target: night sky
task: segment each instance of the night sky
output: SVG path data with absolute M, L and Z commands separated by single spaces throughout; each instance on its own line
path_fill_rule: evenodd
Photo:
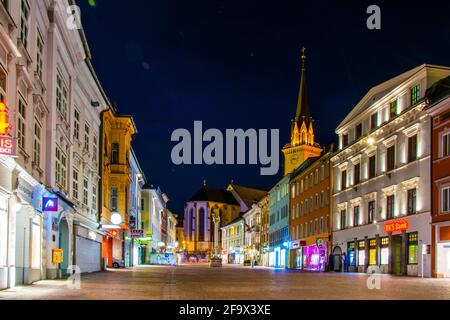
M 260 165 L 208 166 L 174 166 L 170 157 L 174 143 L 169 140 L 175 128 L 185 128 L 193 132 L 193 120 L 202 120 L 204 128 L 217 128 L 223 131 L 228 128 L 280 129 L 280 146 L 288 142 L 290 133 L 290 122 L 295 113 L 300 73 L 300 48 L 306 46 L 308 94 L 312 115 L 315 119 L 316 140 L 324 146 L 336 141 L 334 130 L 338 124 L 371 87 L 422 63 L 438 64 L 450 66 L 450 1 L 391 1 L 387 2 L 345 1 L 293 1 L 135 0 L 131 1 L 97 0 L 94 8 L 85 0 L 77 0 L 82 9 L 82 20 L 93 57 L 93 65 L 110 100 L 117 103 L 119 113 L 133 115 L 139 132 L 133 143 L 141 165 L 149 182 L 161 188 L 170 198 L 169 207 L 177 213 L 182 213 L 185 201 L 200 188 L 205 178 L 210 186 L 224 188 L 233 179 L 236 184 L 268 190 L 282 177 L 281 168 L 277 176 L 260 176 Z M 367 30 L 367 7 L 374 3 L 381 7 L 381 30 Z

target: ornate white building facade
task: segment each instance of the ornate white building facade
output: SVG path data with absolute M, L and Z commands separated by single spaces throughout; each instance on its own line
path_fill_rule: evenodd
M 379 85 L 371 89 L 335 130 L 339 137 L 339 150 L 333 157 L 334 169 L 333 216 L 333 243 L 335 259 L 335 269 L 362 272 L 367 272 L 369 267 L 378 268 L 379 272 L 402 275 L 431 276 L 431 258 L 427 249 L 431 243 L 430 160 L 430 118 L 424 109 L 426 105 L 424 97 L 427 88 L 440 79 L 450 74 L 450 68 L 430 65 L 421 65 Z M 340 266 L 341 258 L 345 254 L 345 266 Z

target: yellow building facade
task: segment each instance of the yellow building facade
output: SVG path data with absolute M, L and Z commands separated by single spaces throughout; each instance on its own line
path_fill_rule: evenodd
M 125 230 L 129 228 L 129 188 L 131 183 L 130 168 L 131 142 L 137 131 L 131 116 L 123 115 L 118 115 L 113 108 L 109 108 L 102 112 L 101 139 L 101 150 L 100 169 L 102 173 L 101 193 L 100 200 L 101 215 L 100 220 L 102 226 L 107 226 L 114 225 L 116 221 L 112 221 L 111 216 L 115 213 L 121 214 L 121 222 L 118 229 L 109 229 L 108 235 L 104 238 L 102 254 L 104 258 L 108 258 L 108 266 L 112 266 L 117 263 L 121 264 L 124 259 L 123 244 L 125 237 Z

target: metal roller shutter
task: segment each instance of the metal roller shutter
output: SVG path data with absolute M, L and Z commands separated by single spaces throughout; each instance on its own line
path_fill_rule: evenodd
M 80 268 L 82 273 L 96 272 L 101 270 L 101 243 L 77 236 L 76 239 L 76 263 Z

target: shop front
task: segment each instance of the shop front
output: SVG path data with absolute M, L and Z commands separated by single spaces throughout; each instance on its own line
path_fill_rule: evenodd
M 75 255 L 74 256 L 74 264 L 79 267 L 82 273 L 86 273 L 97 272 L 102 270 L 102 243 L 103 235 L 96 232 L 87 227 L 82 225 L 78 223 L 75 223 L 74 230 L 75 237 L 74 248 Z
M 370 269 L 382 273 L 398 275 L 420 276 L 431 277 L 431 260 L 430 249 L 431 239 L 430 216 L 426 214 L 419 214 L 378 223 L 379 224 L 368 225 L 355 229 L 334 232 L 334 252 L 341 252 L 338 259 L 340 264 L 337 268 L 342 271 L 366 273 Z
M 443 278 L 450 278 L 450 222 L 444 222 L 446 223 L 441 223 L 435 226 L 435 232 L 436 244 L 435 248 L 436 252 L 435 251 L 436 261 L 436 277 Z
M 228 264 L 244 264 L 245 257 L 245 253 L 243 249 L 244 248 L 237 247 L 235 248 L 230 248 L 228 256 Z
M 286 268 L 288 267 L 289 255 L 289 245 L 290 244 L 286 243 L 284 245 L 280 246 L 276 246 L 269 254 L 269 266 L 275 268 Z
M 291 266 L 296 269 L 302 270 L 313 271 L 320 271 L 322 272 L 326 270 L 328 259 L 328 242 L 320 241 L 316 244 L 306 245 L 306 241 L 298 241 L 291 244 Z

